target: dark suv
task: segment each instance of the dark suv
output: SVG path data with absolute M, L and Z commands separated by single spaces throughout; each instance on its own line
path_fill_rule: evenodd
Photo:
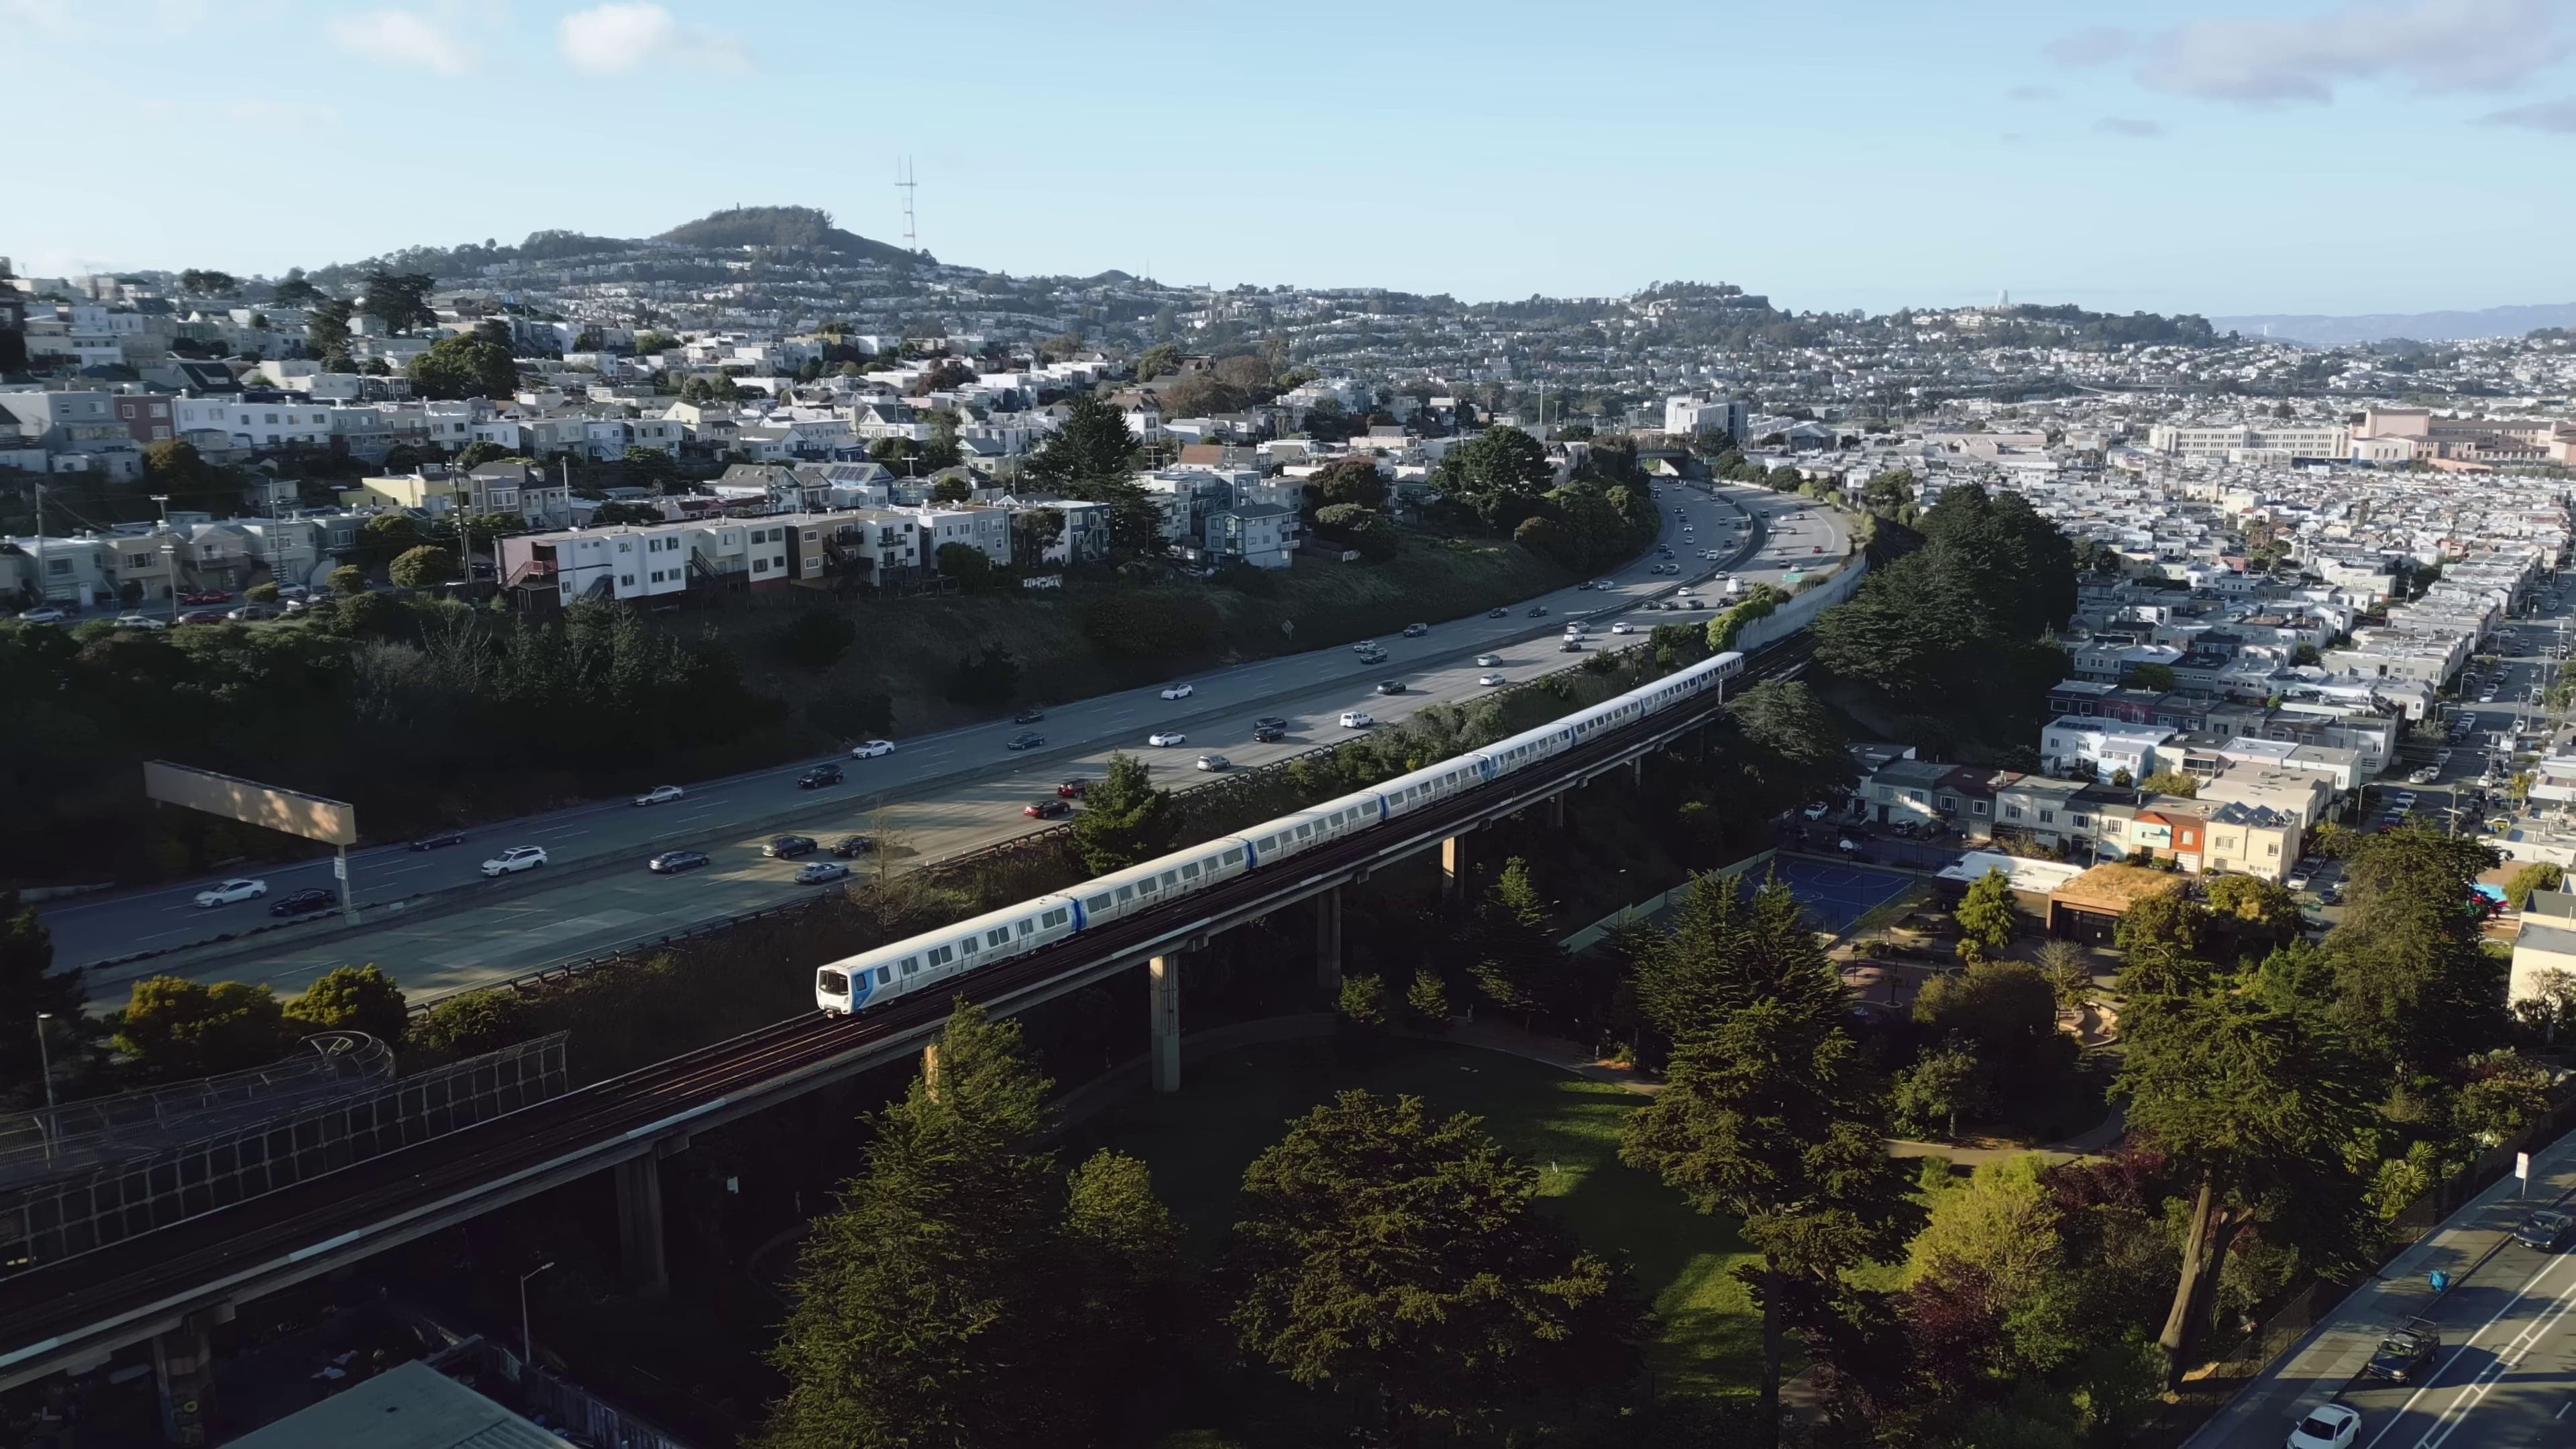
M 2555 1209 L 2543 1209 L 2533 1213 L 2516 1228 L 2515 1237 L 2521 1243 L 2544 1252 L 2555 1252 L 2567 1246 L 2572 1236 L 2576 1236 L 2576 1218 Z
M 811 854 L 819 847 L 813 838 L 791 834 L 773 838 L 763 846 L 762 853 L 769 858 L 785 859 Z

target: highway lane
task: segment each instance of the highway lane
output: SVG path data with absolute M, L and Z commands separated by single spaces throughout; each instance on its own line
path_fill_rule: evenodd
M 2479 1272 L 2475 1281 L 2447 1296 L 2434 1316 L 2442 1324 L 2443 1353 L 2424 1385 L 2413 1389 L 2376 1383 L 2347 1392 L 2342 1400 L 2363 1412 L 2363 1425 L 2355 1449 L 2523 1449 L 2531 1445 L 2576 1443 L 2576 1425 L 2565 1418 L 2576 1399 L 2576 1324 L 2568 1317 L 2576 1305 L 2576 1254 L 2545 1254 L 2508 1241 Z
M 1565 589 L 1541 599 L 1549 616 L 1530 618 L 1526 602 L 1501 619 L 1480 617 L 1437 624 L 1423 639 L 1381 638 L 1389 662 L 1370 667 L 1341 645 L 1192 677 L 1193 697 L 1164 702 L 1156 686 L 1064 705 L 1033 726 L 1001 720 L 905 742 L 888 758 L 844 761 L 848 783 L 809 793 L 794 788 L 808 761 L 687 787 L 682 799 L 644 809 L 609 800 L 475 829 L 463 845 L 425 853 L 379 846 L 352 854 L 352 885 L 362 905 L 477 883 L 480 861 L 510 845 L 544 845 L 555 868 L 622 857 L 639 863 L 634 878 L 543 888 L 482 905 L 418 901 L 423 911 L 349 938 L 328 915 L 311 927 L 267 934 L 256 965 L 226 960 L 198 969 L 182 957 L 149 959 L 91 973 L 93 995 L 113 999 L 134 978 L 164 970 L 212 978 L 267 979 L 286 990 L 345 960 L 378 960 L 416 992 L 454 989 L 788 897 L 795 863 L 766 861 L 755 850 L 767 827 L 713 849 L 717 865 L 684 878 L 649 877 L 639 864 L 660 842 L 713 836 L 800 809 L 792 829 L 819 837 L 856 829 L 897 839 L 910 857 L 936 858 L 1035 828 L 1018 807 L 1050 791 L 1056 778 L 1096 772 L 1114 748 L 1134 751 L 1167 768 L 1185 769 L 1200 751 L 1217 750 L 1241 766 L 1283 757 L 1339 736 L 1333 716 L 1357 706 L 1390 723 L 1429 702 L 1481 693 L 1474 651 L 1501 652 L 1500 672 L 1517 680 L 1567 662 L 1554 645 L 1565 617 L 1613 612 L 1711 572 L 1702 548 L 1730 556 L 1747 507 L 1772 521 L 1765 548 L 1736 571 L 1750 583 L 1833 562 L 1847 546 L 1842 521 L 1805 500 L 1757 489 L 1725 489 L 1721 496 L 1667 484 L 1658 503 L 1681 576 L 1651 574 L 1655 552 L 1614 573 L 1609 594 Z M 330 886 L 327 860 L 256 872 L 271 889 L 265 900 L 201 911 L 188 904 L 200 881 L 122 897 L 77 899 L 46 911 L 61 963 L 90 962 L 148 949 L 169 949 L 267 921 L 265 904 L 306 885 Z M 1266 713 L 1291 718 L 1289 738 L 1273 746 L 1250 742 L 1251 720 Z M 1144 745 L 1148 731 L 1177 720 L 1190 737 L 1186 750 L 1153 750 Z M 1047 749 L 1015 755 L 1002 744 L 1025 728 L 1048 735 Z M 1386 700 L 1370 693 L 1379 679 L 1403 679 L 1409 693 Z M 1637 627 L 1709 615 L 1632 612 Z M 296 944 L 324 928 L 336 931 L 333 941 Z

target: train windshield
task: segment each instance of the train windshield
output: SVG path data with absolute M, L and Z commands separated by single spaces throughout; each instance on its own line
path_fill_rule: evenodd
M 839 970 L 826 968 L 818 972 L 817 988 L 820 993 L 835 996 L 845 996 L 849 994 L 849 980 L 845 973 Z

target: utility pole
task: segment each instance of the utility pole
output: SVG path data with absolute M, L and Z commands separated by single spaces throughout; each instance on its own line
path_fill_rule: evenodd
M 519 1277 L 519 1294 L 522 1313 L 523 1346 L 522 1359 L 522 1374 L 533 1365 L 532 1340 L 527 1302 L 527 1284 L 533 1278 L 555 1266 L 551 1260 Z
M 35 548 L 37 584 L 39 592 L 39 608 L 51 605 L 49 575 L 46 571 L 43 484 L 38 482 L 33 485 L 35 500 Z

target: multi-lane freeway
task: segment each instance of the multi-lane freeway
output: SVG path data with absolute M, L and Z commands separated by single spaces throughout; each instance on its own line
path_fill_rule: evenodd
M 209 880 L 65 902 L 44 912 L 61 964 L 91 963 L 166 951 L 88 973 L 94 999 L 122 998 L 131 980 L 156 972 L 265 982 L 289 993 L 344 961 L 375 961 L 418 1000 L 794 898 L 797 861 L 764 859 L 758 846 L 772 834 L 870 834 L 908 862 L 937 858 L 1014 836 L 1039 825 L 1021 812 L 1065 778 L 1096 777 L 1113 750 L 1139 755 L 1170 779 L 1191 778 L 1198 755 L 1218 752 L 1238 767 L 1258 765 L 1348 736 L 1337 717 L 1357 707 L 1387 725 L 1428 704 L 1487 692 L 1486 675 L 1522 680 L 1570 661 L 1557 647 L 1565 619 L 1590 619 L 1596 645 L 1613 642 L 1609 627 L 1707 619 L 1709 611 L 1648 611 L 1642 606 L 1724 569 L 1752 583 L 1831 564 L 1846 553 L 1848 535 L 1839 517 L 1800 498 L 1756 489 L 1665 486 L 1659 499 L 1669 560 L 1655 549 L 1611 575 L 1608 591 L 1565 589 L 1492 616 L 1437 622 L 1422 638 L 1381 637 L 1387 660 L 1372 666 L 1341 645 L 1188 677 L 1190 696 L 1166 701 L 1158 685 L 1061 705 L 1033 725 L 1002 720 L 904 741 L 882 758 L 841 760 L 845 783 L 807 792 L 796 785 L 812 760 L 684 787 L 680 798 L 640 808 L 621 798 L 472 828 L 462 843 L 419 853 L 393 843 L 350 855 L 351 891 L 366 913 L 355 928 L 330 915 L 252 938 L 257 950 L 197 944 L 270 921 L 265 906 L 300 888 L 332 885 L 328 860 L 260 870 L 267 896 L 211 909 L 192 904 Z M 549 865 L 491 886 L 479 865 L 509 846 L 544 846 Z M 679 845 L 706 850 L 713 863 L 685 876 L 655 876 L 642 867 L 646 856 Z M 1283 740 L 1255 743 L 1252 722 L 1266 715 L 1289 721 Z M 1186 734 L 1186 744 L 1151 748 L 1147 736 L 1166 729 Z M 1044 735 L 1044 746 L 1013 752 L 1006 743 L 1026 731 Z M 1404 694 L 1377 694 L 1384 681 L 1402 682 Z

